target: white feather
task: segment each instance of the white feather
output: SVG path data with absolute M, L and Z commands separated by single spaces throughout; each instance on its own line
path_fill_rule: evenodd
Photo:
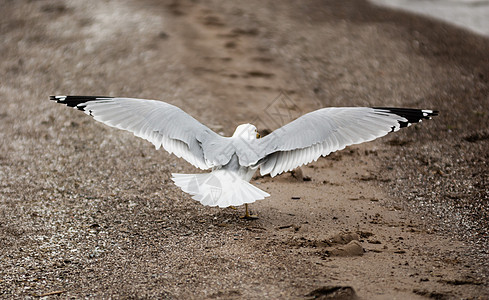
M 254 202 L 270 195 L 248 183 L 259 166 L 261 175 L 268 174 L 273 176 L 316 160 L 320 157 L 342 149 L 347 146 L 373 140 L 392 131 L 396 131 L 412 122 L 418 122 L 436 115 L 437 111 L 381 108 L 325 108 L 307 114 L 273 132 L 264 138 L 256 140 L 256 129 L 253 125 L 245 124 L 238 126 L 233 136 L 229 138 L 220 136 L 175 106 L 160 101 L 126 98 L 63 96 L 54 96 L 50 99 L 81 109 L 96 120 L 110 126 L 129 131 L 135 135 L 153 143 L 156 149 L 162 147 L 170 153 L 183 158 L 198 168 L 205 169 L 214 168 L 210 174 L 173 174 L 172 180 L 185 192 L 191 194 L 193 198 L 205 205 L 224 207 Z

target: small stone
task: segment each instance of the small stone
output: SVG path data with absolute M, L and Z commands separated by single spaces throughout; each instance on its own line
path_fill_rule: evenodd
M 326 253 L 330 256 L 346 257 L 355 256 L 361 256 L 365 253 L 364 249 L 360 243 L 360 242 L 354 240 L 342 247 L 338 247 L 331 250 L 327 250 Z
M 304 176 L 301 168 L 299 167 L 291 171 L 291 175 L 296 179 L 299 181 L 304 181 Z
M 353 288 L 349 286 L 324 286 L 313 291 L 306 295 L 308 297 L 314 297 L 314 299 L 334 299 L 353 300 L 358 298 Z
M 367 240 L 368 243 L 373 244 L 381 244 L 381 242 L 377 240 Z

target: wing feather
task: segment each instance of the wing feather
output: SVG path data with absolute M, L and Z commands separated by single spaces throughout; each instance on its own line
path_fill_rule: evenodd
M 254 149 L 255 156 L 247 155 L 253 159 L 242 162 L 246 165 L 260 165 L 260 171 L 261 175 L 269 174 L 273 176 L 316 160 L 321 156 L 325 156 L 333 152 L 343 149 L 348 146 L 373 140 L 399 129 L 432 117 L 438 115 L 437 111 L 413 109 L 391 108 L 345 107 L 341 108 L 325 108 L 309 113 L 278 129 L 267 136 L 259 140 Z
M 206 169 L 225 164 L 232 158 L 234 147 L 226 147 L 232 142 L 228 139 L 220 136 L 177 107 L 161 101 L 130 98 L 96 97 L 91 96 L 51 96 L 50 99 L 83 111 L 98 121 L 110 126 L 132 132 L 136 136 L 146 139 L 155 145 L 156 149 L 162 147 L 170 153 L 183 158 L 198 168 Z M 225 149 L 218 153 L 215 149 Z

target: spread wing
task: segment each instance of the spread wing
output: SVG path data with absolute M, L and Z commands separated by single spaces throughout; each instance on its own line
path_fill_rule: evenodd
M 437 111 L 428 110 L 393 108 L 342 107 L 340 107 L 342 108 L 326 108 L 311 112 L 276 130 L 270 134 L 252 144 L 253 155 L 246 153 L 237 153 L 241 160 L 242 156 L 248 158 L 240 164 L 251 165 L 260 165 L 260 174 L 269 174 L 273 176 L 316 160 L 321 156 L 325 156 L 335 151 L 341 150 L 347 146 L 370 141 L 394 131 L 437 115 Z
M 161 101 L 127 98 L 83 96 L 51 96 L 50 99 L 85 112 L 96 120 L 110 126 L 129 131 L 140 137 L 153 143 L 157 150 L 161 146 L 170 153 L 183 158 L 200 169 L 206 169 L 225 164 L 231 159 L 233 148 L 229 146 L 230 140 L 217 134 L 177 107 Z

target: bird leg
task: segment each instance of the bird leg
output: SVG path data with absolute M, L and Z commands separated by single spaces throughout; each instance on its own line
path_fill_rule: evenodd
M 254 220 L 258 219 L 258 216 L 256 215 L 250 215 L 248 207 L 248 204 L 245 204 L 245 215 L 240 217 L 240 218 L 250 220 Z

